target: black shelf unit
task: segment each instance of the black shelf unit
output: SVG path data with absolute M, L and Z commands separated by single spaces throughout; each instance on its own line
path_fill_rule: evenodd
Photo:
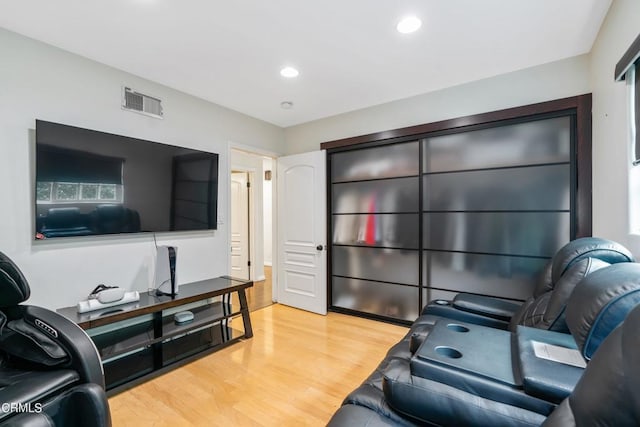
M 253 286 L 253 282 L 234 279 L 230 277 L 222 277 L 179 286 L 179 295 L 173 297 L 142 294 L 139 302 L 82 314 L 78 314 L 74 306 L 57 310 L 84 328 L 96 345 L 103 362 L 107 394 L 112 395 L 174 368 L 253 335 L 245 292 L 246 288 Z M 188 310 L 194 314 L 194 320 L 179 325 L 174 322 L 174 312 Z M 239 307 L 233 307 L 230 302 L 232 293 L 238 293 Z

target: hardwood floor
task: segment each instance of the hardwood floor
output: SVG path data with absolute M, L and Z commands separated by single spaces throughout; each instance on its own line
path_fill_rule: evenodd
M 334 313 L 322 316 L 275 304 L 251 313 L 254 337 L 219 351 L 113 397 L 109 399 L 114 427 L 175 426 L 298 426 L 303 425 L 324 426 L 337 409 L 346 395 L 362 382 L 379 363 L 390 346 L 399 340 L 407 331 L 405 327 Z
M 269 266 L 264 266 L 265 280 L 255 282 L 252 288 L 248 289 L 247 294 L 248 303 L 250 311 L 254 311 L 268 306 L 273 304 L 272 287 L 272 268 Z
M 250 312 L 269 306 L 273 304 L 272 285 L 272 267 L 268 266 L 264 266 L 265 276 L 265 280 L 254 282 L 254 286 L 246 291 L 247 301 Z M 232 296 L 232 303 L 235 307 L 239 305 L 239 301 L 235 292 Z

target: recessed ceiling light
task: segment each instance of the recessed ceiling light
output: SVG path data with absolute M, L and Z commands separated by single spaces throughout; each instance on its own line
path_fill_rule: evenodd
M 294 78 L 298 76 L 300 72 L 296 69 L 288 66 L 283 68 L 280 71 L 281 76 L 288 78 Z
M 286 109 L 292 109 L 293 107 L 293 102 L 289 101 L 284 101 L 280 103 L 281 108 Z
M 406 34 L 411 33 L 416 31 L 420 28 L 422 24 L 421 20 L 414 16 L 409 16 L 402 19 L 397 25 L 397 31 L 401 33 Z

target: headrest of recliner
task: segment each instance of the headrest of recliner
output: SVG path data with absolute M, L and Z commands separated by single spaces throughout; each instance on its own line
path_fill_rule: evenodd
M 635 260 L 630 251 L 623 246 L 616 242 L 606 239 L 594 237 L 585 237 L 571 241 L 559 250 L 553 258 L 552 275 L 552 283 L 555 283 L 573 263 L 580 260 L 588 257 L 597 258 L 610 264 L 614 264 L 624 262 L 634 262 Z
M 566 322 L 582 354 L 586 359 L 590 359 L 602 342 L 616 326 L 620 324 L 631 310 L 640 303 L 640 263 L 619 263 L 598 270 L 585 277 L 575 288 L 568 301 L 566 311 Z
M 538 297 L 547 292 L 554 289 L 554 284 L 552 280 L 552 275 L 553 259 L 550 259 L 544 267 L 542 271 L 538 275 L 536 281 L 536 285 L 533 294 L 534 297 Z
M 588 257 L 575 262 L 559 279 L 551 293 L 543 315 L 543 323 L 549 325 L 550 330 L 567 333 L 569 332 L 568 328 L 566 324 L 565 313 L 567 304 L 572 293 L 576 286 L 587 276 L 598 270 L 610 266 L 610 264 L 599 259 Z
M 30 288 L 24 276 L 17 266 L 4 254 L 0 251 L 0 308 L 14 306 L 27 300 L 30 295 Z

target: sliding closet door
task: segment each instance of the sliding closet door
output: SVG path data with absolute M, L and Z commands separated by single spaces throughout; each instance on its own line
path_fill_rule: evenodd
M 334 153 L 330 158 L 330 205 L 332 238 L 331 253 L 331 303 L 334 308 L 340 308 L 402 320 L 414 320 L 418 314 L 420 255 L 420 236 L 419 232 L 420 210 L 420 166 L 419 141 L 414 141 L 389 145 Z
M 572 160 L 572 116 L 565 116 L 423 139 L 422 169 L 423 249 L 422 256 L 423 268 L 424 302 L 437 298 L 449 299 L 458 291 L 523 300 L 532 294 L 535 277 L 552 255 L 572 237 L 572 188 L 575 184 Z
M 427 303 L 435 299 L 449 299 L 462 292 L 514 300 L 525 300 L 532 294 L 537 276 L 557 250 L 572 239 L 591 235 L 591 95 L 581 96 L 328 142 L 321 146 L 328 150 L 329 309 L 401 322 L 413 321 Z

